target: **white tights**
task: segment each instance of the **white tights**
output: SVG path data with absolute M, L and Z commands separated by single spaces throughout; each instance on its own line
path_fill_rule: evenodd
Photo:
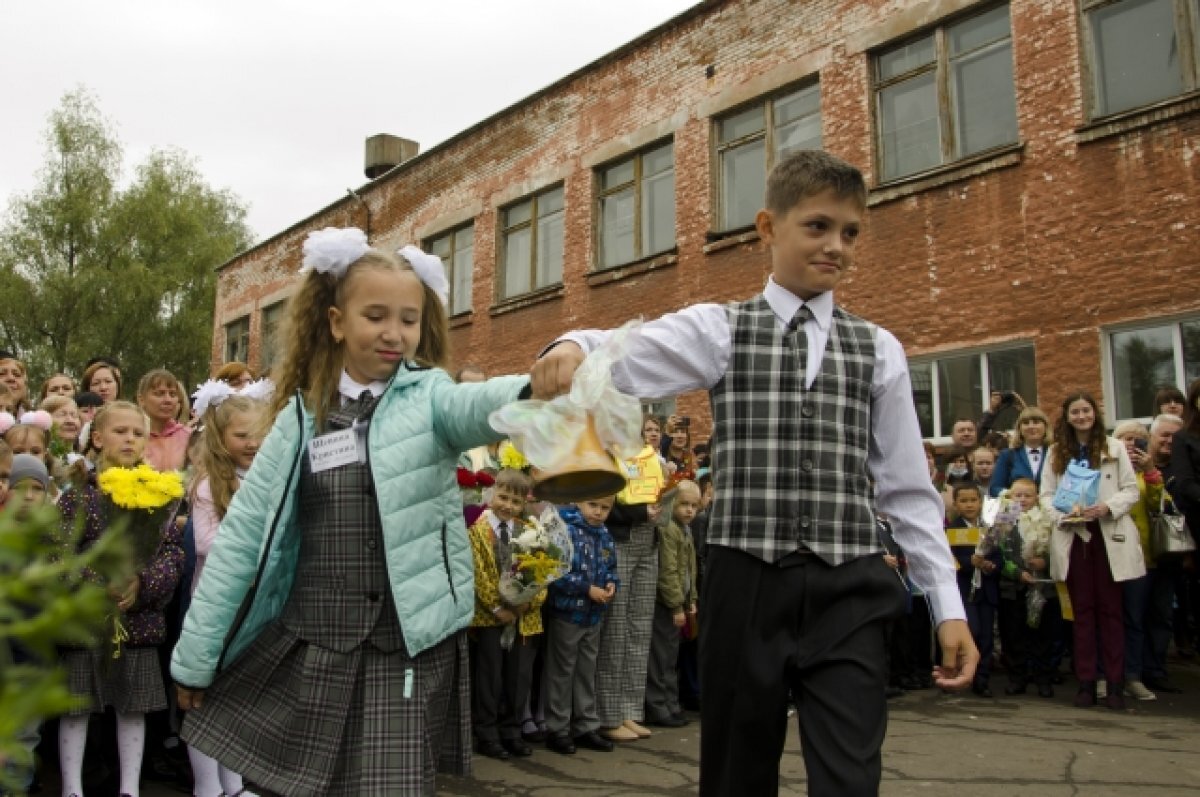
M 140 773 L 144 749 L 145 729 L 144 714 L 139 712 L 116 713 L 118 751 L 120 762 L 120 792 L 131 797 L 139 797 Z M 82 768 L 87 736 L 89 715 L 60 717 L 59 728 L 59 750 L 63 797 L 83 797 Z
M 242 793 L 243 781 L 240 775 L 233 772 L 203 752 L 189 746 L 188 751 L 194 780 L 193 793 L 195 797 L 221 797 L 221 795 L 236 795 Z

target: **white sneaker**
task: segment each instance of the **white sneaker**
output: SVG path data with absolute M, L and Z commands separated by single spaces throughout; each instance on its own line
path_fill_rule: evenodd
M 1125 695 L 1140 701 L 1152 701 L 1156 700 L 1156 695 L 1145 686 L 1141 680 L 1129 680 L 1125 686 Z
M 1099 679 L 1096 683 L 1096 700 L 1104 700 L 1107 696 L 1108 692 L 1107 687 L 1107 681 L 1104 679 Z

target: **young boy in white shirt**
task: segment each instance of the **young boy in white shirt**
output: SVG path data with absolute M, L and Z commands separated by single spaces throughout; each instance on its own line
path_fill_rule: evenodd
M 778 766 L 786 735 L 785 715 L 790 692 L 796 699 L 810 795 L 876 795 L 881 775 L 880 751 L 886 726 L 884 624 L 905 609 L 905 585 L 884 562 L 874 523 L 876 511 L 891 517 L 897 541 L 909 555 L 910 575 L 926 592 L 935 616 L 944 659 L 935 676 L 941 688 L 958 689 L 970 684 L 978 657 L 967 626 L 942 525 L 942 502 L 928 479 L 903 349 L 890 333 L 835 306 L 832 291 L 851 265 L 866 204 L 865 182 L 857 168 L 821 151 L 793 152 L 773 169 L 755 227 L 771 253 L 772 276 L 762 294 L 741 304 L 697 304 L 644 325 L 612 372 L 618 389 L 645 398 L 709 389 L 714 411 L 713 475 L 716 492 L 707 540 L 700 656 L 702 693 L 701 795 L 776 795 Z M 567 391 L 577 366 L 609 333 L 582 330 L 563 336 L 532 369 L 534 391 L 541 394 Z

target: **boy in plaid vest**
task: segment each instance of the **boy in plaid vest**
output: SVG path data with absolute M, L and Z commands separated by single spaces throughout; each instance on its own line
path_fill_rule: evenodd
M 766 206 L 756 217 L 757 232 L 771 254 L 772 275 L 762 294 L 742 303 L 694 305 L 646 324 L 612 374 L 619 389 L 645 398 L 708 389 L 714 416 L 713 474 L 716 493 L 707 540 L 700 653 L 702 692 L 701 795 L 776 795 L 778 764 L 785 740 L 788 693 L 796 699 L 810 795 L 876 795 L 881 775 L 881 748 L 886 725 L 885 623 L 905 609 L 905 586 L 884 561 L 873 522 L 877 511 L 891 517 L 897 541 L 907 552 L 911 577 L 929 596 L 944 657 L 935 674 L 939 687 L 958 690 L 970 684 L 978 658 L 966 621 L 942 524 L 943 504 L 928 479 L 903 348 L 890 333 L 835 306 L 832 291 L 850 266 L 866 205 L 866 186 L 858 169 L 821 151 L 800 151 L 779 162 L 768 178 Z M 595 330 L 570 333 L 545 352 L 532 371 L 534 389 L 545 395 L 567 391 L 579 362 L 609 334 Z

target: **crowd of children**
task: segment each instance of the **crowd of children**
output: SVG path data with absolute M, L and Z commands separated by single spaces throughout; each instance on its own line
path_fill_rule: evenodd
M 188 491 L 131 580 L 107 585 L 122 632 L 91 647 L 61 650 L 71 689 L 89 704 L 57 722 L 63 797 L 83 797 L 89 715 L 112 710 L 120 794 L 137 797 L 147 733 L 179 736 L 188 746 L 193 793 L 200 796 L 433 794 L 437 772 L 470 773 L 472 751 L 499 759 L 533 755 L 532 742 L 567 756 L 581 747 L 602 752 L 690 722 L 686 708 L 702 711 L 701 794 L 775 793 L 789 701 L 796 707 L 812 794 L 871 794 L 879 787 L 889 659 L 893 685 L 964 688 L 989 698 L 997 629 L 1013 696 L 1033 685 L 1048 698 L 1069 646 L 1080 684 L 1077 706 L 1103 698 L 1116 709 L 1126 688 L 1142 700 L 1114 638 L 1122 584 L 1145 576 L 1144 535 L 1129 517 L 1136 502 L 1147 501 L 1170 435 L 1143 461 L 1107 436 L 1095 402 L 1080 393 L 1067 398 L 1052 436 L 1046 416 L 1024 407 L 1014 440 L 993 434 L 993 452 L 958 434 L 942 473 L 928 448 L 931 480 L 911 466 L 922 450 L 902 349 L 892 334 L 837 307 L 831 293 L 851 261 L 867 197 L 861 172 L 823 152 L 799 152 L 774 168 L 755 228 L 771 254 L 772 275 L 762 295 L 732 306 L 697 305 L 646 324 L 612 377 L 619 390 L 646 398 L 707 388 L 714 400 L 713 470 L 686 417 L 643 419 L 643 451 L 623 463 L 624 489 L 553 508 L 572 544 L 545 589 L 512 601 L 505 590 L 534 501 L 530 475 L 495 458 L 491 412 L 521 398 L 550 398 L 569 389 L 574 371 L 608 333 L 579 330 L 550 345 L 528 376 L 450 379 L 444 266 L 415 247 L 383 252 L 354 229 L 327 229 L 308 236 L 299 290 L 291 297 L 270 398 L 241 363 L 227 366 L 194 397 L 165 369 L 141 377 L 134 403 L 121 401 L 122 372 L 110 358 L 87 363 L 78 387 L 66 373 L 49 377 L 34 402 L 21 361 L 0 351 L 0 474 L 10 472 L 9 502 L 21 508 L 56 499 L 62 514 L 62 545 L 87 546 L 109 530 L 111 510 L 100 484 L 110 468 L 189 469 Z M 1053 489 L 1072 459 L 1107 474 L 1099 499 L 1062 512 Z M 463 459 L 494 470 L 481 507 L 465 507 L 455 467 Z M 1075 633 L 1064 641 L 1061 619 L 1073 609 Z M 169 681 L 182 716 L 166 713 Z

